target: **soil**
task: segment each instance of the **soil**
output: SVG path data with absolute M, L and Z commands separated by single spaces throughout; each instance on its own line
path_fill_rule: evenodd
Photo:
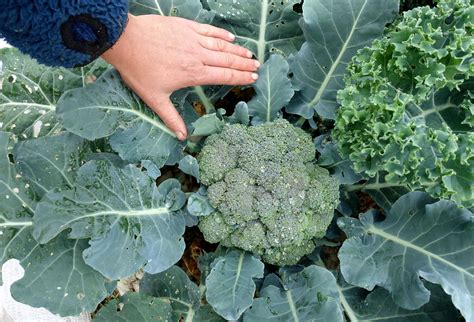
M 187 229 L 184 236 L 186 247 L 185 251 L 181 259 L 178 264 L 188 275 L 193 281 L 199 284 L 200 282 L 201 273 L 198 267 L 198 258 L 205 252 L 207 253 L 216 251 L 217 244 L 211 244 L 205 241 L 203 236 L 198 227 L 193 227 Z

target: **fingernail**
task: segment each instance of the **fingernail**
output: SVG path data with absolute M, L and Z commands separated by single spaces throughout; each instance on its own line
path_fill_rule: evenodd
M 179 131 L 175 132 L 175 133 L 177 137 L 180 141 L 184 141 L 186 138 L 186 136 L 180 131 Z
M 231 39 L 232 41 L 236 39 L 234 38 L 236 38 L 234 34 L 230 33 L 229 34 L 230 41 Z
M 252 73 L 252 79 L 254 80 L 258 80 L 259 76 L 257 73 Z
M 252 58 L 253 57 L 253 53 L 251 51 L 247 51 L 247 56 L 248 58 Z
M 261 64 L 260 62 L 256 60 L 255 62 L 254 60 L 255 67 L 258 68 L 262 65 Z

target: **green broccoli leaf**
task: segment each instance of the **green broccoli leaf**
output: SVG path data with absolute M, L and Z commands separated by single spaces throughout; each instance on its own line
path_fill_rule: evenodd
M 177 150 L 181 150 L 181 146 L 174 133 L 169 130 L 153 111 L 148 108 L 136 95 L 127 88 L 116 71 L 110 70 L 100 77 L 97 82 L 85 88 L 72 90 L 63 95 L 58 103 L 57 116 L 64 127 L 71 132 L 89 140 L 95 140 L 100 138 L 109 137 L 111 146 L 125 160 L 132 162 L 139 162 L 143 160 L 153 161 L 160 169 Z
M 236 105 L 234 113 L 229 117 L 227 117 L 227 122 L 231 124 L 236 124 L 249 125 L 250 121 L 249 108 L 246 102 L 240 102 Z
M 198 217 L 203 216 L 207 216 L 215 212 L 215 208 L 210 204 L 208 197 L 207 191 L 205 187 L 200 187 L 198 191 L 190 195 L 188 199 L 187 209 L 190 214 Z
M 29 57 L 12 48 L 0 50 L 0 130 L 9 131 L 15 134 L 21 140 L 40 137 L 57 133 L 62 129 L 56 118 L 55 112 L 57 103 L 61 95 L 69 89 L 83 87 L 87 84 L 93 82 L 108 66 L 104 61 L 98 60 L 88 66 L 74 69 L 52 68 L 41 65 Z
M 323 167 L 330 171 L 331 174 L 337 178 L 340 183 L 346 185 L 353 184 L 362 180 L 363 178 L 360 174 L 356 173 L 353 169 L 353 165 L 351 161 L 347 159 L 342 158 L 337 150 L 337 147 L 335 143 L 331 141 L 329 135 L 321 135 L 315 139 L 316 150 L 320 153 L 318 160 L 318 164 Z
M 224 127 L 225 122 L 215 114 L 211 114 L 205 115 L 192 124 L 194 130 L 191 136 L 208 136 L 217 133 L 221 132 Z
M 203 305 L 200 310 L 199 310 L 195 316 L 193 321 L 200 322 L 204 322 L 202 321 L 209 322 L 225 322 L 226 320 L 221 317 L 214 311 L 210 305 Z
M 214 24 L 230 31 L 236 35 L 238 43 L 250 49 L 256 56 L 259 61 L 263 64 L 271 53 L 279 53 L 286 56 L 298 50 L 304 40 L 301 30 L 297 24 L 301 16 L 292 9 L 294 5 L 299 4 L 298 0 L 277 1 L 263 0 L 249 0 L 245 1 L 225 0 L 217 1 L 206 1 L 212 12 L 216 14 Z
M 86 154 L 90 152 L 89 144 L 81 138 L 70 133 L 64 133 L 57 136 L 53 136 L 20 142 L 15 146 L 14 153 L 15 160 L 22 176 L 31 183 L 36 193 L 39 197 L 43 197 L 48 192 L 58 187 L 64 187 L 73 188 L 77 172 Z
M 201 297 L 199 289 L 196 284 L 193 283 L 182 269 L 176 266 L 174 266 L 164 272 L 154 275 L 146 274 L 140 283 L 140 293 L 152 296 L 161 300 L 165 300 L 170 302 L 172 307 L 172 321 L 193 321 L 196 314 L 200 308 L 200 299 Z
M 105 161 L 92 161 L 85 164 L 78 172 L 74 189 L 60 189 L 48 193 L 36 209 L 35 217 L 34 236 L 40 243 L 46 243 L 66 229 L 71 229 L 70 238 L 90 238 L 90 247 L 82 253 L 87 264 L 111 279 L 117 279 L 129 276 L 145 265 L 145 272 L 156 273 L 166 270 L 180 259 L 185 247 L 182 237 L 185 229 L 185 218 L 179 212 L 185 202 L 185 195 L 180 189 L 180 183 L 173 179 L 167 180 L 158 187 L 151 178 L 133 165 L 123 168 L 118 168 Z M 109 265 L 113 262 L 119 262 L 121 265 Z
M 15 142 L 11 133 L 0 131 L 0 267 L 7 261 L 12 258 L 20 258 L 27 255 L 31 249 L 35 244 L 30 235 L 30 230 L 33 223 L 32 219 L 36 205 L 36 197 L 32 188 L 23 179 L 10 159 L 12 156 L 13 147 Z M 2 282 L 0 269 L 0 284 Z
M 394 183 L 389 183 L 384 180 L 382 175 L 377 174 L 376 177 L 369 180 L 365 183 L 361 184 L 350 185 L 346 186 L 346 191 L 350 192 L 359 191 L 366 193 L 375 201 L 378 206 L 382 207 L 385 211 L 389 211 L 395 202 L 401 197 L 406 194 L 410 192 L 406 185 Z
M 451 295 L 453 303 L 461 312 L 467 321 L 473 318 L 474 290 L 471 286 L 474 282 L 474 247 L 474 232 L 473 215 L 468 210 L 458 208 L 454 203 L 443 200 L 438 202 L 422 192 L 411 192 L 398 200 L 387 214 L 384 221 L 374 223 L 374 210 L 361 215 L 361 221 L 350 218 L 339 218 L 339 228 L 350 232 L 350 237 L 343 245 L 339 252 L 342 273 L 349 283 L 370 290 L 377 285 L 385 288 L 390 292 L 395 303 L 403 308 L 411 310 L 417 309 L 429 301 L 430 293 L 420 278 L 441 285 L 446 293 Z
M 248 102 L 249 115 L 253 117 L 252 124 L 257 124 L 266 122 L 270 122 L 278 118 L 283 107 L 290 101 L 294 94 L 290 79 L 288 78 L 289 68 L 287 61 L 280 55 L 272 55 L 263 65 L 259 71 L 260 77 L 254 85 L 257 94 Z
M 212 19 L 214 15 L 210 12 L 204 9 L 200 0 L 182 0 L 178 1 L 174 0 L 162 0 L 158 1 L 154 0 L 129 0 L 129 11 L 135 15 L 148 15 L 152 14 L 164 16 L 176 16 L 204 23 L 209 23 Z
M 382 35 L 385 25 L 390 22 L 398 11 L 399 0 L 316 0 L 303 2 L 303 15 L 304 19 L 302 25 L 306 40 L 300 51 L 295 55 L 289 58 L 290 68 L 294 74 L 293 87 L 297 92 L 287 108 L 287 112 L 303 116 L 308 119 L 312 118 L 315 110 L 323 118 L 335 119 L 338 106 L 336 99 L 337 91 L 343 88 L 343 79 L 347 65 L 358 49 L 363 48 Z
M 156 180 L 161 176 L 161 172 L 158 166 L 157 166 L 152 162 L 148 160 L 142 160 L 141 163 L 141 167 L 146 170 L 147 175 L 153 179 Z
M 98 321 L 109 321 L 116 318 L 119 321 L 127 321 L 134 322 L 138 319 L 141 321 L 163 321 L 208 322 L 220 322 L 224 320 L 217 315 L 209 305 L 201 305 L 201 294 L 197 285 L 193 283 L 182 269 L 177 266 L 174 266 L 166 271 L 155 275 L 145 274 L 140 283 L 140 294 L 129 294 L 119 300 L 107 305 L 105 309 L 101 309 L 97 317 Z M 116 313 L 117 307 L 120 307 L 119 303 L 124 304 L 123 309 L 120 313 Z
M 108 294 L 105 287 L 106 278 L 86 264 L 81 254 L 88 246 L 87 240 L 75 240 L 67 239 L 64 233 L 45 245 L 36 244 L 26 256 L 20 258 L 20 263 L 25 269 L 24 277 L 12 285 L 11 290 L 12 296 L 19 301 L 34 307 L 43 307 L 62 316 L 74 316 L 86 312 L 94 311 L 96 307 Z M 32 243 L 33 243 L 32 235 L 28 235 Z
M 105 288 L 105 278 L 83 262 L 82 251 L 88 246 L 86 241 L 65 239 L 64 233 L 45 245 L 39 245 L 32 237 L 33 216 L 38 196 L 28 182 L 11 161 L 14 142 L 13 135 L 7 132 L 0 132 L 0 200 L 0 268 L 8 259 L 18 259 L 25 270 L 25 276 L 11 287 L 11 291 L 16 300 L 34 307 L 43 307 L 62 316 L 78 315 L 84 311 L 92 311 L 103 299 L 107 294 Z M 21 150 L 26 146 L 38 145 L 38 152 L 48 157 L 53 153 L 53 146 L 47 147 L 40 142 L 50 142 L 57 148 L 63 147 L 68 137 L 72 139 L 72 135 L 49 137 L 20 143 Z M 67 187 L 64 177 L 72 179 L 68 175 L 60 178 L 59 169 L 51 170 L 51 178 L 49 178 L 47 169 L 40 168 L 44 165 L 33 161 L 29 164 L 39 167 L 35 179 L 43 178 L 45 186 L 55 183 L 59 187 Z M 61 164 L 64 159 L 60 158 L 53 163 L 56 167 Z M 78 143 L 74 139 L 68 143 Z
M 199 165 L 197 159 L 190 155 L 188 155 L 179 161 L 179 169 L 185 173 L 192 176 L 197 179 L 198 183 L 199 181 Z
M 237 320 L 252 304 L 256 288 L 253 278 L 263 278 L 264 268 L 264 264 L 256 257 L 248 253 L 240 251 L 231 251 L 222 257 L 218 257 L 212 264 L 212 268 L 206 279 L 206 288 L 207 286 L 206 297 L 208 302 L 218 314 L 228 320 Z
M 292 321 L 333 321 L 331 322 L 343 321 L 343 314 L 339 302 L 339 296 L 335 277 L 326 269 L 313 265 L 305 268 L 303 271 L 293 274 L 285 274 L 282 276 L 283 288 L 272 285 L 267 286 L 261 290 L 259 298 L 255 299 L 251 309 L 245 312 L 244 317 L 244 322 L 263 321 L 279 321 L 283 322 Z
M 341 304 L 347 317 L 349 322 L 366 321 L 381 321 L 394 322 L 398 321 L 415 322 L 442 322 L 459 319 L 459 313 L 454 306 L 448 296 L 439 285 L 426 282 L 425 285 L 431 293 L 430 302 L 415 310 L 409 310 L 399 307 L 393 300 L 390 293 L 381 287 L 377 287 L 371 292 L 359 287 L 351 285 L 345 282 L 340 272 L 336 273 L 338 284 L 337 288 L 340 296 Z
M 143 294 L 133 293 L 129 293 L 119 299 L 115 299 L 106 304 L 99 312 L 93 321 L 104 322 L 116 321 L 119 322 L 165 322 L 172 321 L 172 309 L 168 300 L 154 298 Z

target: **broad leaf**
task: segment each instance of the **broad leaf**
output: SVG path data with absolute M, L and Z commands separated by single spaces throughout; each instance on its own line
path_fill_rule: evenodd
M 18 259 L 25 270 L 25 276 L 13 285 L 11 291 L 17 301 L 36 307 L 44 307 L 55 313 L 65 316 L 72 315 L 77 315 L 84 311 L 93 311 L 106 295 L 104 284 L 104 278 L 97 272 L 85 264 L 82 258 L 82 251 L 88 243 L 84 241 L 65 240 L 64 236 L 59 236 L 46 245 L 40 245 L 32 238 L 32 218 L 37 198 L 33 189 L 10 161 L 10 157 L 13 152 L 13 142 L 10 133 L 0 131 L 0 204 L 0 267 L 9 259 Z M 48 178 L 47 172 L 37 171 L 37 178 Z M 64 181 L 57 181 L 58 187 L 63 186 Z M 41 140 L 48 140 L 51 138 L 42 138 Z
M 378 206 L 382 207 L 385 211 L 389 211 L 394 203 L 401 197 L 411 191 L 403 184 L 389 183 L 384 181 L 382 174 L 377 174 L 376 177 L 363 184 L 349 185 L 346 188 L 347 192 L 360 191 L 364 192 L 370 195 L 372 199 L 376 202 Z
M 135 15 L 147 15 L 152 14 L 164 16 L 176 16 L 196 21 L 209 23 L 212 20 L 213 14 L 203 8 L 202 3 L 198 0 L 129 0 L 129 11 Z
M 426 286 L 431 293 L 430 302 L 416 310 L 406 310 L 396 305 L 388 291 L 378 286 L 375 290 L 368 294 L 366 290 L 344 283 L 338 287 L 341 303 L 349 322 L 370 321 L 376 321 L 395 322 L 399 321 L 410 322 L 441 322 L 459 320 L 458 312 L 451 302 L 449 298 L 438 285 L 427 283 Z
M 52 68 L 41 65 L 27 56 L 22 54 L 18 50 L 9 48 L 0 50 L 0 60 L 2 64 L 0 71 L 0 130 L 9 131 L 17 135 L 20 140 L 39 137 L 59 132 L 61 128 L 56 119 L 55 111 L 58 100 L 65 91 L 69 89 L 82 87 L 94 81 L 107 67 L 106 63 L 99 60 L 88 66 L 74 69 Z
M 32 219 L 36 202 L 34 193 L 31 187 L 22 178 L 11 161 L 13 146 L 15 142 L 12 138 L 12 134 L 8 132 L 0 132 L 0 285 L 2 281 L 1 276 L 1 266 L 8 260 L 12 258 L 17 258 L 26 255 L 35 244 L 30 236 L 30 228 L 32 224 Z
M 211 214 L 216 211 L 214 207 L 210 204 L 206 188 L 203 185 L 198 191 L 190 195 L 188 199 L 187 209 L 190 214 L 198 217 L 203 216 L 207 216 Z
M 20 263 L 25 269 L 24 277 L 12 285 L 11 290 L 12 296 L 18 301 L 34 307 L 43 307 L 62 316 L 76 316 L 83 312 L 92 312 L 97 306 L 108 294 L 105 287 L 105 278 L 85 263 L 82 257 L 83 250 L 88 246 L 86 240 L 74 240 L 66 239 L 64 233 L 52 241 L 45 245 L 36 244 L 26 256 L 20 258 Z
M 336 177 L 341 184 L 353 184 L 362 180 L 364 178 L 358 174 L 353 170 L 353 166 L 350 160 L 344 159 L 342 158 L 337 150 L 337 147 L 335 143 L 331 141 L 329 135 L 321 135 L 315 139 L 316 150 L 320 153 L 318 160 L 318 164 L 330 171 L 332 175 Z
M 91 152 L 88 143 L 84 140 L 70 133 L 65 133 L 55 136 L 45 137 L 33 140 L 24 141 L 17 144 L 14 151 L 14 157 L 21 175 L 31 183 L 36 193 L 40 197 L 55 188 L 62 187 L 72 188 L 74 184 L 76 173 L 82 164 L 86 153 Z
M 202 305 L 200 309 L 196 314 L 193 321 L 200 322 L 221 322 L 228 321 L 221 317 L 214 311 L 210 305 Z
M 93 321 L 102 322 L 108 322 L 112 321 L 123 322 L 167 322 L 171 321 L 172 311 L 169 301 L 157 299 L 146 295 L 135 293 L 129 293 L 119 299 L 115 299 L 106 304 L 106 306 L 101 309 Z
M 224 127 L 225 122 L 219 118 L 216 114 L 210 114 L 202 117 L 192 124 L 194 129 L 192 136 L 208 136 L 216 133 L 220 133 Z
M 165 300 L 170 302 L 173 310 L 172 321 L 187 321 L 191 322 L 196 314 L 200 307 L 200 292 L 196 284 L 193 283 L 182 269 L 176 266 L 174 266 L 164 272 L 155 275 L 145 274 L 145 275 L 140 284 L 140 292 L 152 296 L 161 300 Z
M 146 170 L 147 175 L 153 179 L 156 180 L 161 176 L 161 172 L 159 168 L 152 162 L 148 160 L 143 160 L 141 163 L 141 167 Z
M 78 172 L 74 189 L 53 191 L 48 193 L 36 209 L 35 217 L 34 236 L 40 243 L 46 243 L 66 229 L 71 229 L 69 238 L 91 238 L 89 248 L 84 251 L 84 260 L 92 267 L 111 279 L 117 279 L 129 276 L 145 265 L 145 272 L 156 273 L 166 270 L 179 260 L 184 250 L 184 242 L 182 238 L 185 227 L 184 216 L 177 213 L 185 203 L 185 195 L 181 192 L 179 182 L 173 179 L 163 182 L 158 188 L 151 178 L 132 165 L 123 168 L 117 168 L 105 161 L 91 161 L 84 165 Z M 109 265 L 115 262 L 121 265 Z
M 220 257 L 213 262 L 211 271 L 206 280 L 206 285 L 207 289 L 206 296 L 208 302 L 218 314 L 228 320 L 237 320 L 247 308 L 251 307 L 256 287 L 253 279 L 263 277 L 264 269 L 264 264 L 258 259 L 252 255 L 241 251 L 232 251 L 221 258 Z
M 342 273 L 349 283 L 371 290 L 378 284 L 391 292 L 394 301 L 400 306 L 407 309 L 417 309 L 430 300 L 430 294 L 419 277 L 433 283 L 440 284 L 451 297 L 454 304 L 461 312 L 468 322 L 473 319 L 474 293 L 474 230 L 473 215 L 468 210 L 459 208 L 454 203 L 447 201 L 436 201 L 423 192 L 412 192 L 400 198 L 386 215 L 386 219 L 381 222 L 374 222 L 374 212 L 367 212 L 361 216 L 361 221 L 349 218 L 339 218 L 339 226 L 345 230 L 349 229 L 351 237 L 344 243 L 339 253 Z
M 263 64 L 272 52 L 280 53 L 284 55 L 288 55 L 298 50 L 304 40 L 302 34 L 301 30 L 298 25 L 298 21 L 301 16 L 293 10 L 293 5 L 300 4 L 298 0 L 273 1 L 267 0 L 250 0 L 246 1 L 224 0 L 217 1 L 207 1 L 209 8 L 217 15 L 214 24 L 230 31 L 235 34 L 239 43 L 248 48 L 256 55 L 258 60 Z
M 249 110 L 247 103 L 243 102 L 240 102 L 236 105 L 234 113 L 229 117 L 227 117 L 227 122 L 231 124 L 236 124 L 249 125 L 250 121 Z
M 57 114 L 60 121 L 67 130 L 89 140 L 95 140 L 100 138 L 109 137 L 111 146 L 125 160 L 132 162 L 139 162 L 143 160 L 150 160 L 160 167 L 164 166 L 170 157 L 182 148 L 174 133 L 169 130 L 153 111 L 148 108 L 122 81 L 118 73 L 114 70 L 110 70 L 100 77 L 97 82 L 85 88 L 70 91 L 63 96 L 58 103 Z
M 186 97 L 187 102 L 193 106 L 198 107 L 199 111 L 199 104 L 201 104 L 203 109 L 201 112 L 205 112 L 207 114 L 213 114 L 216 110 L 214 104 L 218 101 L 222 99 L 232 90 L 232 86 L 197 86 L 190 88 L 184 89 L 183 92 Z
M 255 84 L 256 95 L 248 103 L 248 108 L 250 116 L 253 116 L 252 124 L 257 124 L 266 122 L 270 122 L 279 117 L 281 109 L 290 101 L 294 94 L 290 79 L 288 78 L 289 68 L 287 61 L 280 55 L 272 55 L 269 59 L 261 68 L 259 72 L 260 77 Z
M 199 165 L 197 159 L 191 156 L 192 155 L 186 155 L 179 163 L 179 169 L 185 173 L 194 177 L 199 183 Z
M 220 257 L 223 257 L 233 249 L 225 248 L 220 244 L 214 252 L 204 252 L 198 259 L 198 267 L 201 274 L 200 279 L 200 284 L 205 285 L 207 277 L 208 277 L 212 270 L 214 261 Z
M 323 322 L 330 321 L 332 322 L 343 321 L 343 317 L 342 312 L 339 306 L 339 296 L 335 277 L 326 269 L 313 265 L 305 268 L 303 271 L 293 274 L 285 274 L 282 276 L 283 288 L 272 285 L 267 286 L 261 290 L 259 299 L 255 299 L 251 309 L 244 313 L 244 322 L 263 321 L 279 321 L 283 322 L 292 321 L 318 321 Z
M 291 69 L 294 74 L 293 85 L 297 93 L 287 109 L 289 113 L 297 114 L 309 119 L 313 116 L 315 111 L 324 118 L 334 119 L 336 110 L 338 106 L 336 99 L 337 91 L 343 88 L 343 78 L 347 65 L 358 49 L 363 48 L 382 35 L 385 25 L 393 19 L 398 10 L 398 0 L 315 0 L 303 2 L 303 19 L 302 26 L 306 40 L 300 51 L 289 59 Z

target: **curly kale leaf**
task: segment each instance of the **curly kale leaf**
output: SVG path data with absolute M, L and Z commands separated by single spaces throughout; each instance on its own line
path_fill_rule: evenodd
M 474 191 L 472 183 L 474 179 L 474 111 L 472 107 L 474 103 L 474 65 L 473 8 L 468 0 L 444 0 L 435 8 L 421 7 L 405 13 L 403 19 L 391 27 L 384 38 L 373 43 L 372 47 L 361 50 L 350 65 L 345 89 L 339 92 L 338 98 L 342 106 L 338 114 L 333 136 L 338 142 L 340 152 L 354 163 L 355 170 L 372 177 L 384 172 L 388 173 L 383 180 L 390 184 L 402 184 L 413 190 L 422 189 L 435 197 L 450 199 L 467 207 L 472 207 L 474 203 Z

